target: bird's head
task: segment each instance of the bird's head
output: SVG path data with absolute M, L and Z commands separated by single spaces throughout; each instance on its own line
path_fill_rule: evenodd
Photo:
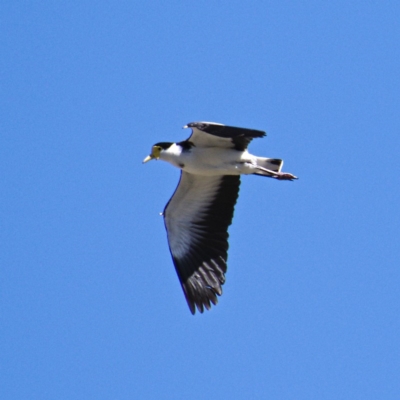
M 154 159 L 157 160 L 160 158 L 161 153 L 165 150 L 166 150 L 174 143 L 166 142 L 159 142 L 161 143 L 156 143 L 152 148 L 150 155 L 147 156 L 143 161 L 143 163 L 145 163 L 149 161 Z

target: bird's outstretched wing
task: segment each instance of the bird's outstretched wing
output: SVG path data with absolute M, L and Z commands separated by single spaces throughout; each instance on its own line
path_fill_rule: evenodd
M 232 221 L 236 201 L 238 196 L 240 183 L 240 176 L 206 176 L 190 174 L 182 171 L 180 181 L 174 194 L 166 206 L 163 213 L 171 255 L 188 304 L 193 315 L 197 309 L 202 312 L 218 302 L 217 296 L 222 294 L 222 286 L 225 281 L 225 273 L 227 269 L 228 228 Z
M 218 147 L 234 149 L 242 151 L 245 150 L 253 138 L 260 138 L 266 135 L 263 131 L 235 127 L 209 122 L 193 122 L 184 126 L 192 128 L 192 134 L 188 140 L 196 146 L 201 147 Z

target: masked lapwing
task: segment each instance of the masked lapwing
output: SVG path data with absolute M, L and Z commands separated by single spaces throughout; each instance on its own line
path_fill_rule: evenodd
M 144 159 L 143 163 L 154 159 L 166 161 L 181 170 L 180 181 L 173 195 L 165 207 L 163 214 L 172 259 L 190 310 L 194 314 L 197 308 L 201 313 L 218 302 L 217 296 L 221 295 L 227 269 L 228 229 L 232 221 L 235 203 L 238 197 L 240 182 L 240 175 L 258 175 L 283 180 L 293 180 L 298 178 L 290 173 L 281 172 L 283 160 L 254 156 L 247 151 L 247 147 L 253 138 L 261 138 L 265 136 L 265 132 L 257 130 L 234 127 L 212 122 L 192 122 L 183 128 L 192 128 L 192 134 L 188 139 L 177 143 L 159 142 L 152 147 L 151 154 Z

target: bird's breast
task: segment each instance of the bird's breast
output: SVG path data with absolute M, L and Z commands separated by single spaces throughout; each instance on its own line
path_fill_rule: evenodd
M 226 149 L 200 148 L 192 148 L 190 152 L 183 152 L 179 158 L 180 168 L 186 172 L 194 174 L 209 175 L 209 176 L 220 175 L 237 175 L 241 173 L 237 168 L 238 163 L 241 163 L 241 152 L 234 150 Z

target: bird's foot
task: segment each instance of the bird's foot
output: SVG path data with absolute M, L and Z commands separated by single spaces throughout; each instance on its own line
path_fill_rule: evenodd
M 279 180 L 290 180 L 290 181 L 298 179 L 299 178 L 289 173 L 283 172 L 276 172 L 273 177 Z
M 289 173 L 281 172 L 274 171 L 269 169 L 258 166 L 257 165 L 256 169 L 261 172 L 256 172 L 256 174 L 270 177 L 281 180 L 293 180 L 298 179 L 297 177 Z

